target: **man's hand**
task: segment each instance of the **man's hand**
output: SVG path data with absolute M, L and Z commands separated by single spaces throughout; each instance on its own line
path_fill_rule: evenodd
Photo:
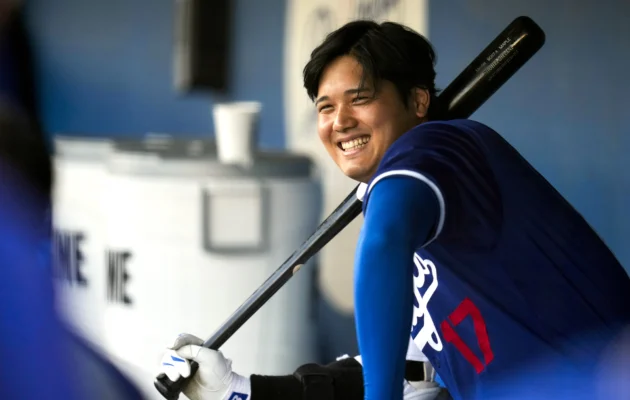
M 176 339 L 173 345 L 169 347 L 163 356 L 159 373 L 165 374 L 171 381 L 175 381 L 181 377 L 188 378 L 191 372 L 190 361 L 196 361 L 199 365 L 198 370 L 183 389 L 183 393 L 191 400 L 250 400 L 251 388 L 249 379 L 235 373 L 231 370 L 231 360 L 226 359 L 221 352 L 202 347 L 203 340 L 190 334 L 181 334 Z

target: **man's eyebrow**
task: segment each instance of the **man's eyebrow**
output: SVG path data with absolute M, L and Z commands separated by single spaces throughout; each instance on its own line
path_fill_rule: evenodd
M 344 95 L 356 95 L 364 92 L 371 91 L 371 89 L 366 87 L 361 87 L 357 88 L 349 89 L 345 91 L 344 90 Z M 323 101 L 331 99 L 328 97 L 330 96 L 322 96 L 315 101 L 315 105 Z
M 350 89 L 345 91 L 344 93 L 345 95 L 354 94 L 359 94 L 365 92 L 371 91 L 371 89 L 366 87 L 358 87 L 360 88 Z
M 323 96 L 319 98 L 315 101 L 315 105 L 316 105 L 321 102 L 327 100 L 329 100 L 329 97 L 327 96 Z

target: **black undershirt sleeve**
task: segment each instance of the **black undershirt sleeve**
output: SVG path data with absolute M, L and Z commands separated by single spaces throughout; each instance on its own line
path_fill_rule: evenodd
M 308 400 L 312 399 L 323 400 L 363 400 L 364 395 L 362 369 L 361 365 L 353 358 L 347 358 L 322 366 L 315 364 L 308 364 L 300 367 L 293 375 L 279 376 L 250 375 L 251 386 L 251 400 Z M 405 379 L 413 381 L 420 381 L 424 379 L 424 368 L 421 362 L 407 361 Z M 314 382 L 306 383 L 308 378 L 304 377 L 310 373 L 314 374 L 316 379 L 325 375 L 325 379 Z M 324 386 L 329 385 L 328 391 Z

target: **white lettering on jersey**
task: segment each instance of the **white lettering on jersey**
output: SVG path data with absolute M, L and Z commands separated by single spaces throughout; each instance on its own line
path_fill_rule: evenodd
M 416 252 L 413 260 L 418 272 L 418 276 L 414 276 L 413 282 L 414 284 L 414 294 L 417 300 L 418 306 L 414 305 L 414 309 L 412 331 L 413 341 L 422 351 L 427 343 L 436 351 L 441 351 L 443 346 L 435 325 L 428 311 L 428 303 L 438 287 L 437 271 L 434 263 L 430 260 L 421 258 Z M 419 290 L 424 287 L 427 275 L 431 275 L 432 280 L 423 296 Z M 422 327 L 418 329 L 419 323 L 422 323 Z M 416 330 L 417 334 L 413 335 Z

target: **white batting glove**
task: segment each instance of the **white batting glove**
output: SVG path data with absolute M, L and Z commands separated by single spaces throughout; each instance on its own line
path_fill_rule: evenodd
M 406 380 L 403 380 L 403 400 L 437 400 L 443 398 L 451 398 L 447 394 L 446 389 L 440 387 L 439 384 L 433 381 L 428 381 L 410 382 Z M 360 355 L 354 357 L 354 359 L 362 365 L 362 360 Z M 344 355 L 336 359 L 339 360 L 350 357 L 348 355 Z
M 249 379 L 233 372 L 231 368 L 231 360 L 225 358 L 221 352 L 202 347 L 203 340 L 191 334 L 181 334 L 176 339 L 173 345 L 169 347 L 162 359 L 160 372 L 165 374 L 171 381 L 175 381 L 181 377 L 188 378 L 191 372 L 190 361 L 196 361 L 199 365 L 197 372 L 183 389 L 183 393 L 191 400 L 250 400 L 251 394 L 251 385 Z

